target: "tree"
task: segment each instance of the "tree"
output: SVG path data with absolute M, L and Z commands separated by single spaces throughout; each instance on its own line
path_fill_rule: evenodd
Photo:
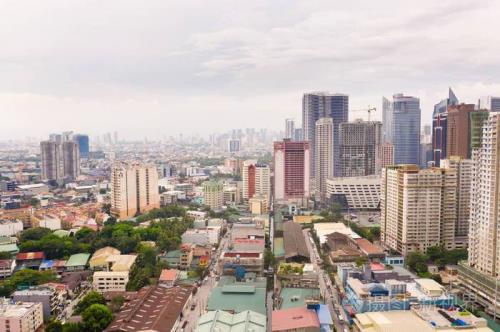
M 264 268 L 267 269 L 270 267 L 274 267 L 275 263 L 275 257 L 272 251 L 268 248 L 266 248 L 264 254 Z
M 366 256 L 362 256 L 358 258 L 357 258 L 355 262 L 358 267 L 360 267 L 364 265 L 364 264 L 368 262 L 368 260 Z
M 49 323 L 48 323 L 46 327 L 45 328 L 45 332 L 63 332 L 63 326 L 61 322 L 59 321 L 53 321 Z
M 63 332 L 82 332 L 83 330 L 82 326 L 80 324 L 76 323 L 67 323 L 63 325 Z
M 103 304 L 103 306 L 106 302 L 105 299 L 102 294 L 99 293 L 95 291 L 92 291 L 85 295 L 76 306 L 75 309 L 75 314 L 79 314 L 83 312 L 88 308 L 94 304 Z
M 104 330 L 112 321 L 113 317 L 111 310 L 106 306 L 102 304 L 93 304 L 85 310 L 82 314 L 83 326 L 85 331 L 92 332 L 100 332 Z
M 57 280 L 56 274 L 52 271 L 37 271 L 29 269 L 25 269 L 18 271 L 8 279 L 0 283 L 0 297 L 9 297 L 12 292 L 20 285 L 38 285 Z
M 31 240 L 39 240 L 45 236 L 52 233 L 51 229 L 40 227 L 37 227 L 25 230 L 21 233 L 20 239 L 20 242 L 23 242 Z
M 110 308 L 112 311 L 113 312 L 118 312 L 123 305 L 125 300 L 125 298 L 121 295 L 116 295 L 118 296 L 114 296 L 111 300 Z
M 424 272 L 427 271 L 427 265 L 428 257 L 424 254 L 417 252 L 410 252 L 406 257 L 406 263 L 409 268 L 414 271 L 417 272 L 425 270 Z M 425 266 L 425 268 L 422 267 Z
M 30 205 L 34 207 L 38 207 L 40 204 L 40 200 L 37 198 L 34 197 L 30 199 Z

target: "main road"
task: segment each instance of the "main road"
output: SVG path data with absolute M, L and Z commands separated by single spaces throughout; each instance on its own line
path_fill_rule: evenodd
M 321 258 L 319 254 L 318 249 L 308 229 L 304 229 L 303 231 L 313 267 L 318 276 L 319 285 L 321 294 L 330 311 L 336 331 L 349 331 L 349 327 L 344 323 L 348 321 L 344 315 L 344 311 L 341 306 L 338 294 L 335 287 L 333 286 L 329 276 L 327 274 L 318 263 Z

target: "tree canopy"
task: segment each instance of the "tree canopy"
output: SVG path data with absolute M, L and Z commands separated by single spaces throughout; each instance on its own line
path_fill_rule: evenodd
M 112 321 L 113 317 L 111 310 L 106 306 L 102 304 L 93 304 L 85 310 L 82 314 L 82 316 L 84 331 L 91 332 L 100 332 L 104 330 Z

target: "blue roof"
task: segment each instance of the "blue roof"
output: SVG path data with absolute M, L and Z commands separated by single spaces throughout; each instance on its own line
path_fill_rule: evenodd
M 332 325 L 333 323 L 332 317 L 330 312 L 328 306 L 324 304 L 320 304 L 319 308 L 317 311 L 319 321 L 321 325 L 325 324 L 328 325 Z
M 46 260 L 42 261 L 42 262 L 40 266 L 40 269 L 48 269 L 52 268 L 53 264 L 54 266 L 54 261 L 52 260 Z

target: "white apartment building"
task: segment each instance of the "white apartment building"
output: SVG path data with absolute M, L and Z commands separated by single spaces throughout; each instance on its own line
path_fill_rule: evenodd
M 316 122 L 315 135 L 315 141 L 316 145 L 315 148 L 315 178 L 314 182 L 316 193 L 319 194 L 322 200 L 326 197 L 326 193 L 327 189 L 326 182 L 327 179 L 333 177 L 333 165 L 334 161 L 333 152 L 333 122 L 332 118 L 321 118 Z
M 267 165 L 257 163 L 257 160 L 245 160 L 243 164 L 242 170 L 243 192 L 243 198 L 246 202 L 255 195 L 262 195 L 270 197 L 270 192 L 271 188 L 270 181 L 270 167 Z
M 348 205 L 349 209 L 356 210 L 373 210 L 378 209 L 380 201 L 380 195 L 381 177 L 376 175 L 372 176 L 351 177 L 341 178 L 335 178 L 327 179 L 326 183 L 327 189 L 327 197 L 338 196 L 344 197 Z
M 112 167 L 111 180 L 111 198 L 112 212 L 117 218 L 124 219 L 132 217 L 138 214 L 146 212 L 154 208 L 160 208 L 160 203 L 158 185 L 158 175 L 156 167 L 153 165 L 117 163 Z
M 17 234 L 23 230 L 23 222 L 20 220 L 0 220 L 0 236 L 13 236 Z
M 93 273 L 93 288 L 99 292 L 122 291 L 126 291 L 126 286 L 129 280 L 129 271 L 116 271 L 118 272 L 110 271 L 98 271 Z
M 43 312 L 42 303 L 35 303 L 25 302 L 12 304 L 9 300 L 4 300 L 4 302 L 0 302 L 0 331 L 11 332 L 36 332 L 43 324 Z
M 184 232 L 181 238 L 182 239 L 182 243 L 199 245 L 203 246 L 208 245 L 214 245 L 218 243 L 220 237 L 220 233 L 221 227 L 219 226 L 213 226 L 215 227 L 210 227 L 198 229 L 189 229 Z
M 457 179 L 456 170 L 435 168 L 420 170 L 417 165 L 398 165 L 384 168 L 382 172 L 381 199 L 380 205 L 381 211 L 381 240 L 382 244 L 405 255 L 413 251 L 425 252 L 428 247 L 442 245 L 448 249 L 456 248 L 455 240 L 457 215 L 456 211 L 457 203 Z
M 47 228 L 54 231 L 62 228 L 61 220 L 58 216 L 48 214 L 44 214 L 39 216 L 38 215 L 33 218 L 33 222 L 34 226 L 40 227 Z

